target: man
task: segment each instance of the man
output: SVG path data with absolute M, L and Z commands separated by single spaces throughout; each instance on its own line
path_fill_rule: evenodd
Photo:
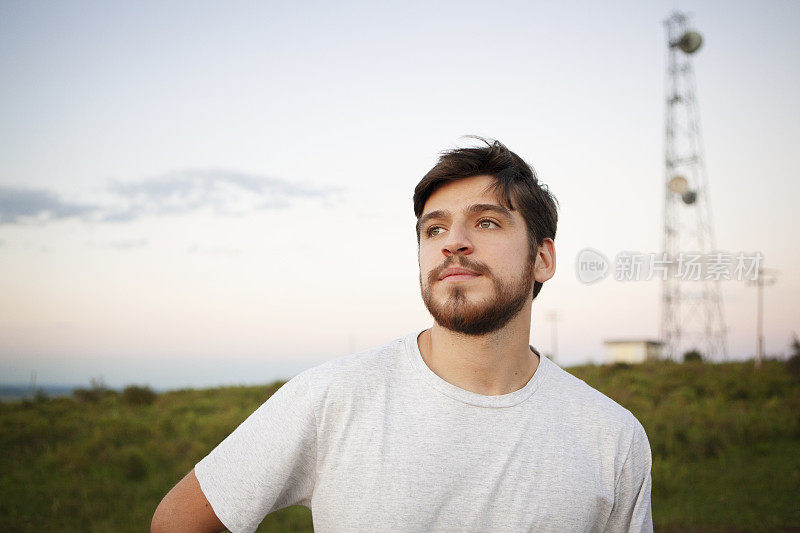
M 563 370 L 529 346 L 532 301 L 555 272 L 555 237 L 557 217 L 555 200 L 524 161 L 497 141 L 484 146 L 447 151 L 414 190 L 422 299 L 435 320 L 433 326 L 361 353 L 335 359 L 298 375 L 281 388 L 192 470 L 162 501 L 153 519 L 152 531 L 254 531 L 266 514 L 297 503 L 311 508 L 315 531 L 651 531 L 651 454 L 645 431 L 630 412 Z

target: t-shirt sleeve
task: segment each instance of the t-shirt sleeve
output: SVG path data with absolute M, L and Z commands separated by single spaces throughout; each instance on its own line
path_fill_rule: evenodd
M 609 519 L 607 523 L 606 531 L 617 532 L 653 532 L 653 525 L 651 503 L 651 490 L 652 480 L 651 473 L 652 461 L 650 445 L 644 429 L 639 421 L 635 420 L 632 440 L 616 484 L 614 505 Z
M 253 532 L 268 513 L 293 505 L 300 504 L 309 507 L 316 476 L 316 426 L 315 403 L 312 397 L 308 370 L 287 382 L 254 412 L 213 450 L 195 466 L 195 474 L 205 495 L 217 516 L 231 532 Z

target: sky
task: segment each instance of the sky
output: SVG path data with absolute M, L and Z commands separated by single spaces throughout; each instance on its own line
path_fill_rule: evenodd
M 427 328 L 433 323 L 420 299 L 411 192 L 443 150 L 468 144 L 468 133 L 498 139 L 529 162 L 558 199 L 557 271 L 534 302 L 531 343 L 565 366 L 602 361 L 604 338 L 658 338 L 661 296 L 658 280 L 580 282 L 575 267 L 579 251 L 589 247 L 612 259 L 622 251 L 660 252 L 662 237 L 666 45 L 663 22 L 674 8 L 688 13 L 706 41 L 693 59 L 717 249 L 764 255 L 763 267 L 777 270 L 777 282 L 764 290 L 766 353 L 785 356 L 793 332 L 800 333 L 800 253 L 797 242 L 800 153 L 800 2 L 772 0 L 765 2 L 307 2 L 0 2 L 0 343 L 0 382 L 28 382 L 83 384 L 96 377 L 115 387 L 138 383 L 163 388 L 263 382 L 288 378 L 305 368 Z M 721 282 L 730 359 L 752 358 L 756 343 L 756 290 L 741 280 Z M 557 312 L 557 347 L 547 315 Z

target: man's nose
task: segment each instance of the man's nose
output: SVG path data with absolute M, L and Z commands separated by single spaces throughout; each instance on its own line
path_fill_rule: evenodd
M 446 241 L 443 243 L 442 252 L 445 257 L 455 254 L 468 255 L 473 252 L 473 246 L 466 233 L 465 229 L 460 225 L 454 225 L 450 229 Z

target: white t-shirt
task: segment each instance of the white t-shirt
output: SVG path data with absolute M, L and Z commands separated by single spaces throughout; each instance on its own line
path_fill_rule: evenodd
M 543 357 L 532 379 L 521 389 L 505 395 L 487 396 L 467 391 L 445 381 L 429 369 L 420 355 L 416 332 L 365 352 L 331 360 L 301 373 L 284 385 L 195 467 L 196 478 L 217 516 L 233 532 L 253 532 L 268 513 L 296 503 L 311 508 L 316 532 L 383 531 L 558 531 L 652 531 L 651 502 L 651 450 L 643 427 L 629 411 Z

